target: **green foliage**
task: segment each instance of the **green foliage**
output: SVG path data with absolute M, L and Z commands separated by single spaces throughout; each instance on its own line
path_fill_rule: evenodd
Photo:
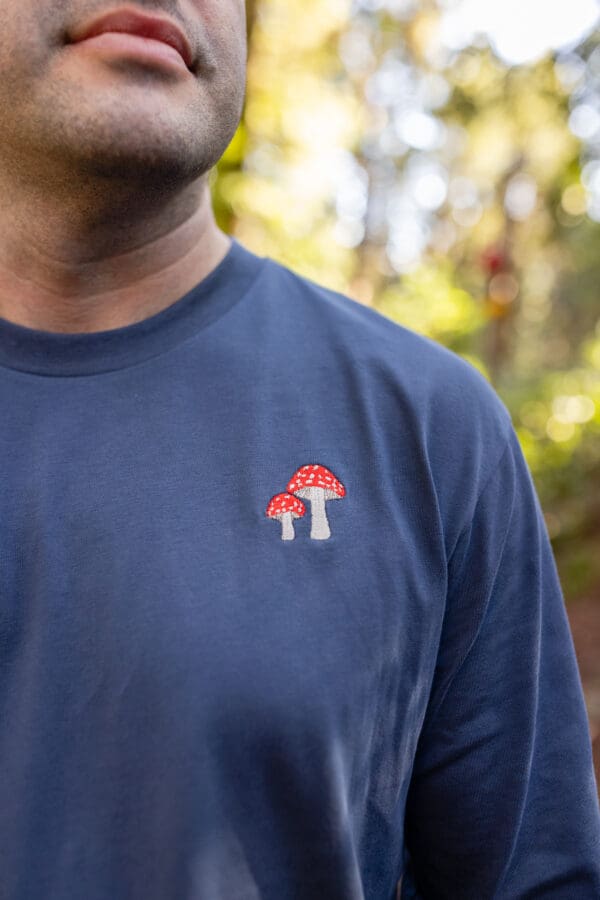
M 468 346 L 468 340 L 485 325 L 485 316 L 479 304 L 469 292 L 456 284 L 454 268 L 448 263 L 440 262 L 437 266 L 423 265 L 406 275 L 403 280 L 393 282 L 382 291 L 377 300 L 377 307 L 379 311 L 409 328 L 434 339 L 454 349 L 459 346 Z

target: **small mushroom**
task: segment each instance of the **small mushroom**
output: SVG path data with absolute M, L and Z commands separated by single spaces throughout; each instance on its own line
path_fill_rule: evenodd
M 296 497 L 288 493 L 280 493 L 272 498 L 269 503 L 266 510 L 266 515 L 270 518 L 280 521 L 282 526 L 282 540 L 293 540 L 295 536 L 293 520 L 305 516 L 306 508 L 302 502 Z
M 311 504 L 311 529 L 310 538 L 317 540 L 325 540 L 330 537 L 331 533 L 325 507 L 325 501 L 344 498 L 346 491 L 344 486 L 335 476 L 332 472 L 323 466 L 314 464 L 303 466 L 295 472 L 287 486 L 287 491 L 297 497 L 309 500 Z

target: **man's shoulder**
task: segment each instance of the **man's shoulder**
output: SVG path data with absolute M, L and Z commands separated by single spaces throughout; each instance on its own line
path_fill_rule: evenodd
M 302 275 L 283 265 L 271 261 L 282 288 L 278 301 L 278 310 L 284 318 L 291 317 L 296 337 L 311 336 L 311 341 L 327 342 L 332 366 L 338 365 L 343 357 L 355 363 L 362 376 L 379 382 L 382 390 L 392 388 L 422 415 L 427 415 L 433 428 L 443 430 L 449 439 L 456 432 L 465 430 L 474 438 L 479 429 L 483 429 L 480 435 L 486 445 L 508 436 L 512 421 L 507 407 L 485 376 L 467 360 L 438 342 L 386 317 L 374 309 Z
M 401 468 L 414 465 L 432 478 L 449 546 L 455 541 L 458 529 L 471 516 L 480 493 L 500 461 L 507 446 L 512 429 L 511 413 L 489 381 L 474 365 L 441 344 L 383 316 L 375 310 L 277 264 L 276 284 L 270 318 L 278 321 L 276 332 L 284 349 L 289 352 L 288 334 L 295 348 L 294 382 L 301 384 L 304 393 L 316 394 L 315 382 L 327 384 L 327 393 L 354 422 L 358 421 L 372 452 L 394 460 Z

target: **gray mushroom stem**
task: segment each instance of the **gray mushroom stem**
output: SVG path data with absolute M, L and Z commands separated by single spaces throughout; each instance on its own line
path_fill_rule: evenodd
M 295 536 L 292 513 L 291 512 L 287 512 L 282 515 L 280 520 L 282 525 L 282 540 L 294 540 Z
M 312 487 L 307 489 L 304 495 L 309 501 L 311 505 L 311 527 L 310 538 L 317 540 L 325 540 L 330 538 L 331 533 L 325 507 L 325 492 L 322 488 L 316 487 Z

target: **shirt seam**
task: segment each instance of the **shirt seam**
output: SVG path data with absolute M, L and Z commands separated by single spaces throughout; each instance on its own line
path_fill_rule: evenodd
M 472 638 L 461 659 L 457 663 L 435 705 L 429 712 L 426 725 L 421 731 L 428 730 L 437 717 L 449 690 L 468 658 L 477 641 L 487 609 L 487 604 L 484 603 Z M 445 610 L 445 615 L 448 611 L 449 587 L 449 576 L 448 571 L 450 564 L 462 537 L 472 526 L 480 504 L 487 488 L 500 467 L 511 446 L 511 433 L 509 428 L 502 450 L 496 463 L 491 470 L 478 494 L 472 514 L 464 527 L 461 531 L 455 547 L 449 559 L 447 573 L 447 590 Z M 498 557 L 498 562 L 492 580 L 493 585 L 502 558 L 514 507 L 515 498 L 513 493 L 510 511 L 507 518 L 507 525 Z M 464 578 L 464 571 L 460 572 L 457 589 L 461 588 Z M 439 646 L 436 661 L 439 656 Z

